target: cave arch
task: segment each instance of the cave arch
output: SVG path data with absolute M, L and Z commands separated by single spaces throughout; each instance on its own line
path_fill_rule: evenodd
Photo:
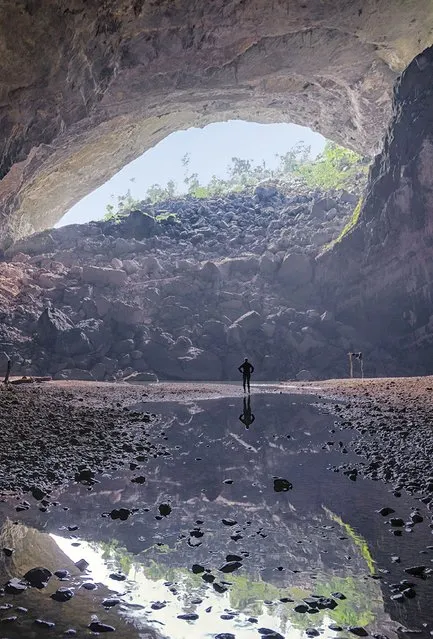
M 297 1 L 236 0 L 196 1 L 148 0 L 73 0 L 66 9 L 60 0 L 6 0 L 0 11 L 2 99 L 0 110 L 2 129 L 0 169 L 1 236 L 14 238 L 52 226 L 66 210 L 128 163 L 174 130 L 232 118 L 268 122 L 290 122 L 304 124 L 349 147 L 371 154 L 377 149 L 390 113 L 390 92 L 396 76 L 414 56 L 431 42 L 432 9 L 430 0 L 409 3 L 404 0 L 327 0 Z

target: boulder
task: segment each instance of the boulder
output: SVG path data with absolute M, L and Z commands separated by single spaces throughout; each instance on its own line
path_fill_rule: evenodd
M 296 375 L 296 379 L 299 381 L 311 381 L 315 378 L 314 377 L 310 371 L 304 369 L 299 371 Z
M 63 369 L 54 375 L 54 380 L 70 380 L 91 381 L 95 381 L 95 379 L 91 373 L 87 370 L 75 369 Z
M 261 316 L 258 312 L 254 311 L 249 311 L 234 321 L 232 326 L 236 326 L 240 328 L 243 332 L 248 333 L 254 332 L 260 330 L 263 324 L 263 320 Z
M 246 276 L 252 277 L 259 271 L 259 259 L 255 256 L 244 256 L 246 257 L 230 258 L 221 261 L 218 265 L 223 279 L 227 279 L 239 276 L 248 277 Z
M 130 383 L 155 382 L 159 382 L 158 378 L 156 374 L 151 372 L 134 372 L 123 379 L 123 381 Z
M 151 276 L 155 276 L 161 273 L 163 269 L 162 268 L 157 258 L 153 256 L 148 256 L 142 260 L 141 265 L 141 272 L 146 275 Z
M 266 253 L 260 258 L 259 269 L 259 273 L 264 277 L 272 277 L 276 272 L 278 268 L 279 264 L 278 262 L 272 254 Z
M 103 286 L 110 286 L 119 287 L 125 284 L 128 276 L 124 270 L 103 267 L 89 266 L 87 265 L 83 267 L 82 278 L 83 282 Z
M 221 361 L 214 353 L 193 347 L 188 350 L 187 355 L 178 358 L 182 371 L 182 379 L 198 381 L 215 380 L 221 380 L 223 370 Z
M 54 346 L 57 353 L 71 357 L 78 355 L 82 355 L 91 352 L 92 346 L 86 334 L 78 327 L 73 327 L 68 330 L 62 331 L 58 336 Z
M 37 320 L 36 329 L 36 334 L 39 344 L 49 347 L 56 343 L 57 339 L 60 334 L 69 330 L 74 327 L 73 322 L 60 310 L 53 308 L 46 308 Z
M 333 199 L 328 197 L 324 197 L 314 201 L 311 207 L 311 217 L 323 217 L 326 212 L 335 207 L 339 204 Z
M 153 216 L 150 215 L 139 210 L 133 210 L 121 223 L 121 232 L 124 237 L 131 238 L 135 238 L 139 240 L 150 237 L 157 231 L 157 223 Z
M 130 259 L 132 260 L 126 259 L 128 260 L 123 260 L 123 268 L 126 272 L 129 275 L 133 274 L 139 271 L 140 267 L 138 263 L 134 260 Z
M 295 289 L 305 285 L 311 282 L 313 275 L 313 268 L 311 260 L 309 256 L 301 253 L 290 253 L 285 256 L 278 272 L 278 278 L 281 283 Z

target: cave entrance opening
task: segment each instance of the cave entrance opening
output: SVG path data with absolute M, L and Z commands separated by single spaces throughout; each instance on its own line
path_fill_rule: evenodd
M 301 174 L 295 170 L 301 165 L 313 160 L 324 151 L 326 141 L 324 137 L 308 128 L 292 124 L 263 124 L 238 120 L 209 124 L 202 128 L 192 128 L 174 132 L 126 166 L 109 180 L 76 204 L 62 217 L 57 226 L 100 219 L 123 208 L 129 209 L 143 200 L 153 203 L 174 197 L 188 195 L 199 198 L 241 190 L 271 178 L 300 178 Z

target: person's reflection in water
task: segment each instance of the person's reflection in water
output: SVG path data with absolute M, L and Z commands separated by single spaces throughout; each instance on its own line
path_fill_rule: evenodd
M 243 413 L 239 417 L 239 419 L 245 426 L 247 430 L 255 420 L 255 416 L 252 412 L 251 407 L 251 399 L 249 394 L 248 397 L 243 397 Z

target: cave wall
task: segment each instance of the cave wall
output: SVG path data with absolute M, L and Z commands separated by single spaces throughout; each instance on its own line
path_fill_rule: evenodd
M 66 4 L 58 0 L 5 0 L 0 6 L 0 119 L 2 135 L 0 142 L 0 236 L 14 238 L 51 226 L 77 201 L 111 177 L 115 172 L 173 131 L 229 118 L 269 122 L 293 122 L 306 125 L 341 143 L 370 155 L 377 149 L 390 113 L 390 93 L 396 76 L 432 39 L 433 9 L 430 0 L 309 0 L 272 0 L 176 0 L 71 0 Z
M 433 369 L 433 66 L 433 46 L 416 57 L 403 73 L 395 86 L 391 120 L 381 153 L 376 157 L 371 169 L 366 193 L 358 224 L 336 246 L 318 259 L 317 287 L 324 299 L 334 299 L 334 307 L 339 317 L 359 327 L 360 334 L 367 335 L 372 341 L 400 352 L 400 359 L 419 373 L 431 373 Z

